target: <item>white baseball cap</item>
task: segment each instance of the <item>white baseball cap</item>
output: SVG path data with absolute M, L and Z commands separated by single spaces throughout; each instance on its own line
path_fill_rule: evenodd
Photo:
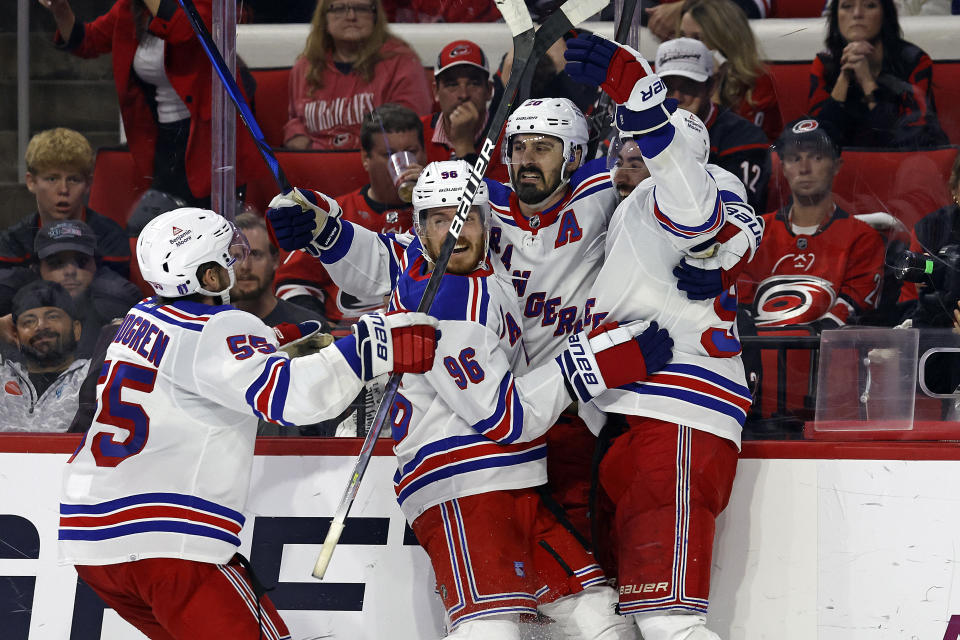
M 707 48 L 701 41 L 690 38 L 678 38 L 661 43 L 656 51 L 655 68 L 656 72 L 660 77 L 675 76 L 683 76 L 698 82 L 706 82 L 713 74 L 713 57 Z

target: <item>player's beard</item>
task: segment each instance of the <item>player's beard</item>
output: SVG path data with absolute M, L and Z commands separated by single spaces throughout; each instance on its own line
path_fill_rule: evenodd
M 557 188 L 560 182 L 559 175 L 553 175 L 549 180 L 539 168 L 534 166 L 521 166 L 519 169 L 515 170 L 512 182 L 516 193 L 519 200 L 526 204 L 535 205 L 549 198 Z M 540 182 L 536 184 L 524 184 L 520 182 L 519 176 L 525 172 L 536 172 L 540 177 Z
M 77 343 L 71 327 L 62 335 L 50 330 L 44 330 L 31 337 L 30 342 L 20 344 L 20 350 L 28 364 L 42 368 L 46 368 L 58 365 L 69 359 L 76 349 Z M 56 338 L 52 343 L 48 342 L 42 346 L 38 346 L 43 338 Z

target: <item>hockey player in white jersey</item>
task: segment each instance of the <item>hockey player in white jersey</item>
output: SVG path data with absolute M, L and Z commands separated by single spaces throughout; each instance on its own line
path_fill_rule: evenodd
M 246 241 L 228 220 L 211 211 L 189 208 L 171 211 L 152 220 L 139 235 L 136 254 L 143 275 L 158 294 L 131 308 L 109 349 L 97 384 L 98 404 L 93 422 L 65 469 L 60 503 L 59 554 L 118 613 L 151 638 L 183 640 L 201 638 L 289 638 L 289 633 L 270 601 L 260 591 L 238 552 L 258 418 L 285 425 L 315 422 L 338 415 L 357 394 L 366 380 L 395 370 L 421 373 L 432 366 L 436 321 L 422 314 L 371 315 L 361 318 L 352 333 L 328 349 L 293 359 L 281 350 L 277 334 L 255 316 L 229 306 L 229 289 L 234 284 L 233 263 L 245 255 Z M 295 325 L 288 325 L 286 338 L 295 337 Z
M 604 264 L 592 290 L 597 310 L 611 319 L 642 318 L 667 326 L 676 343 L 673 361 L 645 382 L 612 389 L 594 401 L 604 411 L 625 414 L 628 430 L 614 440 L 600 467 L 600 482 L 616 505 L 615 526 L 619 541 L 619 613 L 633 616 L 645 640 L 715 640 L 720 637 L 706 627 L 715 520 L 727 503 L 736 469 L 741 428 L 751 401 L 745 382 L 735 324 L 736 285 L 709 299 L 677 288 L 687 261 L 710 259 L 726 223 L 751 214 L 737 198 L 718 187 L 718 181 L 706 170 L 705 160 L 674 125 L 674 101 L 665 102 L 666 87 L 638 52 L 595 35 L 568 41 L 566 70 L 578 81 L 601 86 L 617 103 L 617 127 L 634 135 L 652 177 L 641 183 L 618 208 L 608 230 Z M 676 120 L 680 127 L 703 127 L 688 114 Z M 758 225 L 754 241 L 741 247 L 741 256 L 758 242 L 762 227 Z
M 394 482 L 400 506 L 433 564 L 452 637 L 494 640 L 519 638 L 519 616 L 541 611 L 554 618 L 568 639 L 635 639 L 635 629 L 614 612 L 616 597 L 592 555 L 556 519 L 533 488 L 546 482 L 545 432 L 573 399 L 586 400 L 610 386 L 642 379 L 665 364 L 670 356 L 670 337 L 654 324 L 638 323 L 579 332 L 560 356 L 527 373 L 515 290 L 489 268 L 487 251 L 490 210 L 486 186 L 480 186 L 430 310 L 441 321 L 435 366 L 424 375 L 405 376 L 390 415 L 398 467 Z M 389 301 L 392 309 L 415 309 L 423 296 L 434 262 L 456 212 L 456 204 L 469 175 L 469 166 L 461 160 L 428 164 L 413 190 L 415 237 L 395 265 L 402 272 Z

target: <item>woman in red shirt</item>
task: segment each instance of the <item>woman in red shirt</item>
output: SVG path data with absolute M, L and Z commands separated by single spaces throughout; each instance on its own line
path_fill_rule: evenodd
M 145 176 L 152 176 L 152 188 L 175 196 L 198 206 L 209 206 L 211 187 L 211 114 L 212 68 L 185 14 L 175 0 L 117 0 L 108 13 L 88 23 L 77 22 L 68 0 L 39 0 L 52 12 L 58 27 L 55 43 L 78 57 L 91 58 L 110 53 L 126 138 L 138 170 Z M 252 177 L 247 172 L 259 168 L 256 149 L 248 133 L 237 133 L 238 185 Z M 198 11 L 207 25 L 211 22 L 211 0 L 194 0 Z
M 295 63 L 290 76 L 289 120 L 284 128 L 285 147 L 296 149 L 360 149 L 360 125 L 364 115 L 380 105 L 390 102 L 403 104 L 422 116 L 430 113 L 433 99 L 422 65 L 417 55 L 405 42 L 390 34 L 380 0 L 320 0 L 317 5 L 304 51 Z

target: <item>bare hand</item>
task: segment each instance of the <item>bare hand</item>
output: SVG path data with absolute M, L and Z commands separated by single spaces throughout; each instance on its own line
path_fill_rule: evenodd
M 504 86 L 508 83 L 512 69 L 513 51 L 512 46 L 506 53 L 500 68 L 501 79 Z
M 473 146 L 479 129 L 482 123 L 479 110 L 473 102 L 469 101 L 465 101 L 456 107 L 449 115 L 450 129 L 448 133 L 450 139 L 455 148 L 458 144 L 465 144 Z
M 8 314 L 0 317 L 0 341 L 7 342 L 13 344 L 17 344 L 15 328 L 12 317 L 12 314 Z
M 400 175 L 398 178 L 397 184 L 401 184 L 407 182 L 416 182 L 423 170 L 423 166 L 416 164 L 409 164 L 406 168 Z
M 958 301 L 957 306 L 959 308 L 955 308 L 953 312 L 953 329 L 954 333 L 960 334 L 960 301 Z
M 661 5 L 647 9 L 648 19 L 647 26 L 651 33 L 661 41 L 666 41 L 675 38 L 682 10 L 683 2 L 674 2 Z
M 284 146 L 287 148 L 297 150 L 304 150 L 310 148 L 310 139 L 308 135 L 298 134 L 286 141 Z
M 851 75 L 853 80 L 857 82 L 867 94 L 876 87 L 876 78 L 879 73 L 880 66 L 876 63 L 875 59 L 879 53 L 875 47 L 866 41 L 854 41 L 846 45 L 841 56 L 841 70 Z

